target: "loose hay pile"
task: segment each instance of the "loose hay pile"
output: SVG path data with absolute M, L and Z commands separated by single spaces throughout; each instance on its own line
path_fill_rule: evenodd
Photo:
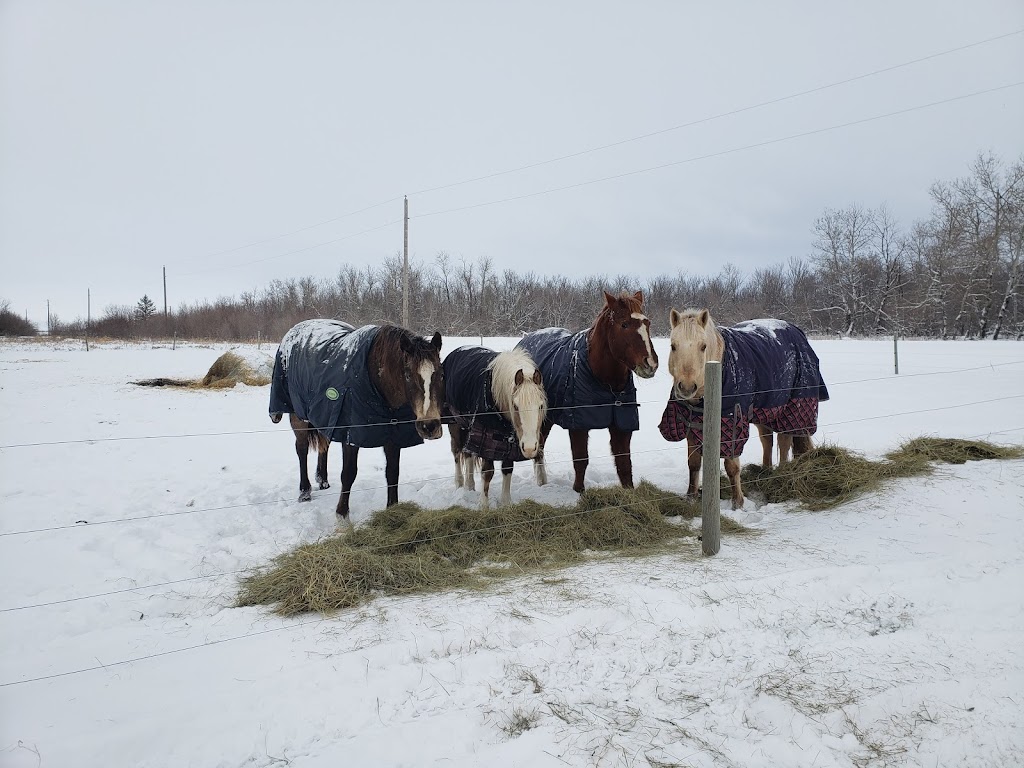
M 417 593 L 482 586 L 494 579 L 521 574 L 522 570 L 570 565 L 579 562 L 589 553 L 607 553 L 621 556 L 653 553 L 694 534 L 688 527 L 671 524 L 665 516 L 694 516 L 693 502 L 643 481 L 637 489 L 607 488 L 586 490 L 575 507 L 559 507 L 525 500 L 508 507 L 483 511 L 454 506 L 444 510 L 425 510 L 412 503 L 402 503 L 375 513 L 367 522 L 345 536 L 328 538 L 279 556 L 268 569 L 243 579 L 238 606 L 272 604 L 277 613 L 288 615 L 309 611 L 325 612 L 355 606 L 375 596 Z M 749 532 L 741 526 L 723 517 L 724 532 Z
M 198 380 L 165 378 L 165 377 L 135 381 L 135 385 L 150 387 L 205 388 L 231 388 L 240 383 L 250 386 L 264 386 L 270 383 L 270 374 L 272 370 L 272 361 L 268 364 L 266 356 L 249 356 L 254 359 L 247 359 L 234 351 L 227 351 L 217 358 L 204 377 Z
M 931 473 L 934 461 L 959 464 L 973 460 L 1022 458 L 1024 449 L 1017 447 L 1003 447 L 985 442 L 941 438 L 921 437 L 909 441 L 887 455 L 885 461 L 872 461 L 840 447 L 827 445 L 816 448 L 783 466 L 767 470 L 759 465 L 748 465 L 743 468 L 742 476 L 744 491 L 760 493 L 768 503 L 798 500 L 811 510 L 821 510 L 836 506 L 858 495 L 875 489 L 886 479 L 916 476 Z M 728 489 L 728 479 L 723 485 Z

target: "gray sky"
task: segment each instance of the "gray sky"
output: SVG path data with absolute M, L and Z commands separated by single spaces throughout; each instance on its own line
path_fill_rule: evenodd
M 401 200 L 253 247 L 221 253 L 406 194 L 579 151 L 718 114 L 1023 28 L 1024 2 L 1004 0 L 830 3 L 536 2 L 289 2 L 0 0 L 0 295 L 37 321 L 45 320 L 45 299 L 65 320 L 84 313 L 86 288 L 91 286 L 94 311 L 148 294 L 161 303 L 161 266 L 167 264 L 171 304 L 237 293 L 280 277 L 335 274 L 341 263 L 375 264 L 402 248 Z M 753 144 L 1024 80 L 1024 34 L 811 95 L 538 168 L 411 197 L 411 256 L 427 262 L 443 249 L 456 258 L 492 257 L 496 267 L 544 273 L 636 273 L 713 272 L 730 260 L 744 270 L 807 253 L 812 222 L 825 206 L 887 203 L 904 224 L 927 213 L 929 183 L 962 175 L 978 150 L 991 150 L 1009 160 L 1024 152 L 1024 88 L 1020 87 L 870 123 L 514 202 L 419 218 L 423 214 L 516 196 Z M 347 239 L 283 256 L 337 238 Z

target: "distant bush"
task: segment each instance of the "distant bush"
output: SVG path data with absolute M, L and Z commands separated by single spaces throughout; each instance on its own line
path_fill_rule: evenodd
M 0 335 L 5 336 L 33 336 L 38 334 L 38 328 L 30 321 L 12 311 L 11 311 L 9 302 L 5 300 L 0 300 Z

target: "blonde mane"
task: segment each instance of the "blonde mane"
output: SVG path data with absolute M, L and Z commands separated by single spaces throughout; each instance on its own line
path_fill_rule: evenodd
M 707 359 L 720 361 L 724 350 L 724 340 L 717 328 L 714 320 L 708 311 L 703 309 L 688 308 L 680 312 L 673 310 L 670 319 L 670 335 L 678 332 L 684 338 L 680 340 L 691 340 L 704 339 L 708 345 Z M 706 313 L 706 319 L 702 325 L 701 317 Z
M 512 420 L 513 400 L 512 395 L 516 387 L 515 378 L 518 371 L 522 370 L 525 378 L 518 394 L 521 399 L 519 408 L 534 409 L 540 408 L 546 410 L 547 400 L 543 385 L 538 385 L 533 382 L 533 376 L 537 366 L 528 353 L 521 349 L 513 349 L 498 354 L 488 367 L 492 374 L 491 390 L 495 402 L 507 419 Z

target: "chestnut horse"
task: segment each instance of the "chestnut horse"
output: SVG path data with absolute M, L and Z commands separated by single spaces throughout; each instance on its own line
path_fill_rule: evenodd
M 789 461 L 790 448 L 796 457 L 810 450 L 817 426 L 818 402 L 830 399 L 819 369 L 819 361 L 801 328 L 784 321 L 772 319 L 747 321 L 728 328 L 717 328 L 707 309 L 679 312 L 672 308 L 669 319 L 671 325 L 669 367 L 673 380 L 672 393 L 659 427 L 666 440 L 688 442 L 689 496 L 697 496 L 702 456 L 705 361 L 722 361 L 721 455 L 733 489 L 732 508 L 742 508 L 744 500 L 740 475 L 740 456 L 749 436 L 749 423 L 757 424 L 763 451 L 763 467 L 772 467 L 773 433 L 779 433 L 780 465 Z
M 633 487 L 630 447 L 632 432 L 639 430 L 639 417 L 633 373 L 645 378 L 652 378 L 658 369 L 658 358 L 650 338 L 650 321 L 643 312 L 643 294 L 638 290 L 633 296 L 625 292 L 618 296 L 604 292 L 605 303 L 591 328 L 572 334 L 565 329 L 550 328 L 527 334 L 516 347 L 527 351 L 541 370 L 549 405 L 548 417 L 542 430 L 540 450 L 534 460 L 537 483 L 543 485 L 547 481 L 544 459 L 544 443 L 554 423 L 568 430 L 575 473 L 574 490 L 583 492 L 585 474 L 589 461 L 588 446 L 589 430 L 608 428 L 617 474 L 623 487 Z
M 450 352 L 443 362 L 446 390 L 445 419 L 448 423 L 455 466 L 455 485 L 475 490 L 474 468 L 482 460 L 482 492 L 480 503 L 485 510 L 489 505 L 489 489 L 494 473 L 495 462 L 500 460 L 502 471 L 501 507 L 511 503 L 511 478 L 515 462 L 533 458 L 539 452 L 541 431 L 548 406 L 541 373 L 527 352 L 517 349 L 498 353 L 482 347 L 466 346 Z
M 275 424 L 289 412 L 300 469 L 300 502 L 312 499 L 307 467 L 307 453 L 311 445 L 318 449 L 317 478 L 320 489 L 328 489 L 327 454 L 331 441 L 342 442 L 343 458 L 341 495 L 336 510 L 339 520 L 349 522 L 349 495 L 357 473 L 359 447 L 383 447 L 386 460 L 387 506 L 398 503 L 400 449 L 442 436 L 440 411 L 444 396 L 443 372 L 440 362 L 441 335 L 436 332 L 430 341 L 395 326 L 367 326 L 357 329 L 340 321 L 318 319 L 300 322 L 285 335 L 277 351 L 271 388 L 270 415 Z

